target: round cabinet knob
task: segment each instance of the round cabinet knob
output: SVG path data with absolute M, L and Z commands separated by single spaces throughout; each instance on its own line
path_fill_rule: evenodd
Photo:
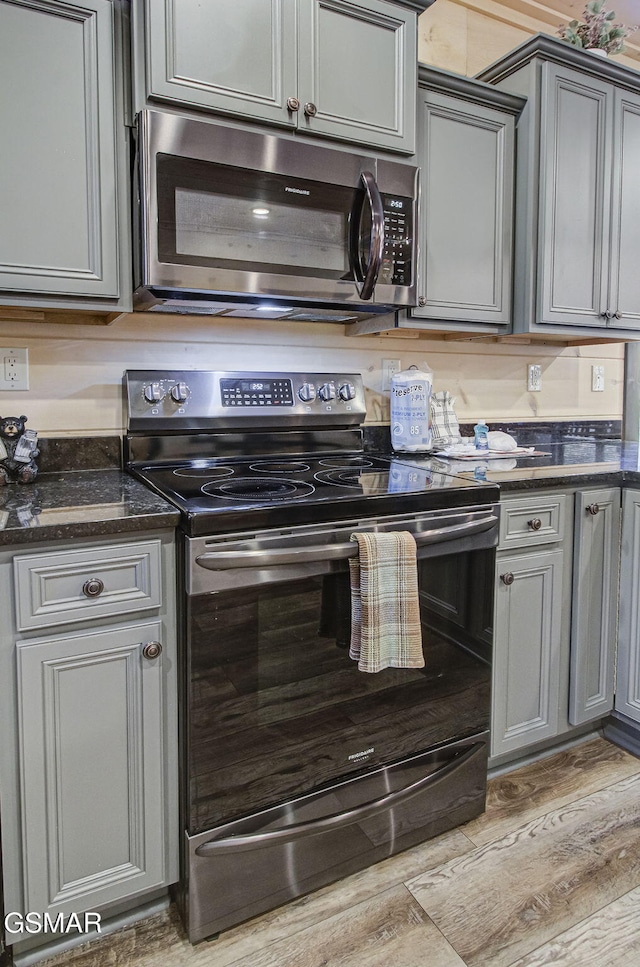
M 500 577 L 503 583 L 508 586 L 512 585 L 514 582 L 514 575 L 511 571 L 501 575 Z
M 89 598 L 97 598 L 104 590 L 104 584 L 102 580 L 98 578 L 90 579 L 85 582 L 82 589 L 84 595 Z
M 599 513 L 600 509 L 598 503 L 594 503 L 587 506 L 587 511 L 591 516 L 595 516 Z
M 148 660 L 153 660 L 159 657 L 162 652 L 162 644 L 157 641 L 152 641 L 145 644 L 142 649 L 142 656 Z
M 143 395 L 147 402 L 152 403 L 161 401 L 164 397 L 164 391 L 158 382 L 153 382 L 144 387 Z
M 315 117 L 317 113 L 317 106 L 311 102 L 307 102 L 304 107 L 304 114 L 308 117 Z
M 313 401 L 316 397 L 316 391 L 314 385 L 309 383 L 303 383 L 300 387 L 298 391 L 298 396 L 301 401 L 305 402 L 309 402 Z
M 326 402 L 330 401 L 335 399 L 336 393 L 334 385 L 330 383 L 324 383 L 319 389 L 318 393 L 321 399 Z
M 356 395 L 356 390 L 354 385 L 350 383 L 346 383 L 341 385 L 339 389 L 339 394 L 340 398 L 344 401 L 349 401 L 354 399 Z
M 622 315 L 621 311 L 617 310 L 614 314 L 614 317 L 618 320 L 622 319 Z
M 189 389 L 186 383 L 182 382 L 177 382 L 172 388 L 170 392 L 171 397 L 175 402 L 180 403 L 185 402 L 189 396 Z
M 287 100 L 287 107 L 289 111 L 293 112 L 297 112 L 300 107 L 300 100 L 296 97 L 291 96 Z
M 542 521 L 538 517 L 528 521 L 528 526 L 534 531 L 539 531 L 542 527 Z

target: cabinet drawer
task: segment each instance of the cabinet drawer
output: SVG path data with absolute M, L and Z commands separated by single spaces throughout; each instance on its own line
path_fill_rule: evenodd
M 550 496 L 504 500 L 501 505 L 501 514 L 499 548 L 532 546 L 562 541 L 566 498 L 563 494 Z
M 23 631 L 113 615 L 120 615 L 159 607 L 161 600 L 161 542 L 150 541 L 19 556 L 14 559 L 16 621 L 18 629 Z

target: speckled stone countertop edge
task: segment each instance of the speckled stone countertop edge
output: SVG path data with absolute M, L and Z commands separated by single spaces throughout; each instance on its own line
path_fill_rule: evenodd
M 70 471 L 40 474 L 33 484 L 12 483 L 0 488 L 0 546 L 35 543 L 89 537 L 95 538 L 176 527 L 180 519 L 180 512 L 168 502 L 125 472 L 114 468 L 102 470 Z

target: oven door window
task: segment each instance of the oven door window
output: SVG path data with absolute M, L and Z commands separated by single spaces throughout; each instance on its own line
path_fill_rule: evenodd
M 362 190 L 220 164 L 159 154 L 157 158 L 158 210 L 158 254 L 161 262 L 195 265 L 222 269 L 293 275 L 351 281 L 353 277 L 349 255 L 352 213 L 362 206 Z
M 189 775 L 189 831 L 191 835 L 353 775 L 458 738 L 474 735 L 489 728 L 491 615 L 474 604 L 474 596 L 493 572 L 494 551 L 478 551 L 419 562 L 420 601 L 425 667 L 421 669 L 386 669 L 376 674 L 362 673 L 349 655 L 350 627 L 350 589 L 347 569 L 286 581 L 274 581 L 188 598 L 188 651 L 190 658 L 188 717 Z

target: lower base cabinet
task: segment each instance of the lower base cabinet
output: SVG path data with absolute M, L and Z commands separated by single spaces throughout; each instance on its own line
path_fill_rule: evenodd
M 497 587 L 495 601 L 495 632 L 496 646 L 493 694 L 492 755 L 518 750 L 540 740 L 555 736 L 559 729 L 559 691 L 560 685 L 562 589 L 564 556 L 561 548 L 519 555 L 499 555 Z
M 640 489 L 627 489 L 623 495 L 623 509 L 619 619 L 619 635 L 615 705 L 615 714 L 624 722 L 640 724 Z M 640 735 L 636 741 L 636 754 L 640 745 Z
M 164 855 L 162 702 L 162 656 L 156 649 L 163 636 L 160 621 L 141 622 L 115 629 L 17 643 L 20 758 L 22 765 L 21 799 L 25 834 L 23 840 L 25 909 L 68 915 L 81 910 L 97 910 L 106 904 L 163 884 L 164 880 Z
M 0 631 L 0 803 L 5 909 L 21 917 L 33 911 L 64 927 L 72 915 L 99 914 L 102 920 L 155 899 L 178 879 L 177 694 L 173 532 L 160 532 L 130 540 L 120 538 L 68 546 L 53 544 L 0 553 L 0 596 L 8 619 Z M 55 933 L 12 930 L 6 937 L 16 957 L 31 956 L 32 947 L 56 941 Z
M 491 765 L 499 765 L 561 737 L 569 737 L 576 729 L 598 723 L 613 709 L 616 646 L 620 532 L 620 489 L 608 488 L 503 498 L 500 541 L 496 558 Z

